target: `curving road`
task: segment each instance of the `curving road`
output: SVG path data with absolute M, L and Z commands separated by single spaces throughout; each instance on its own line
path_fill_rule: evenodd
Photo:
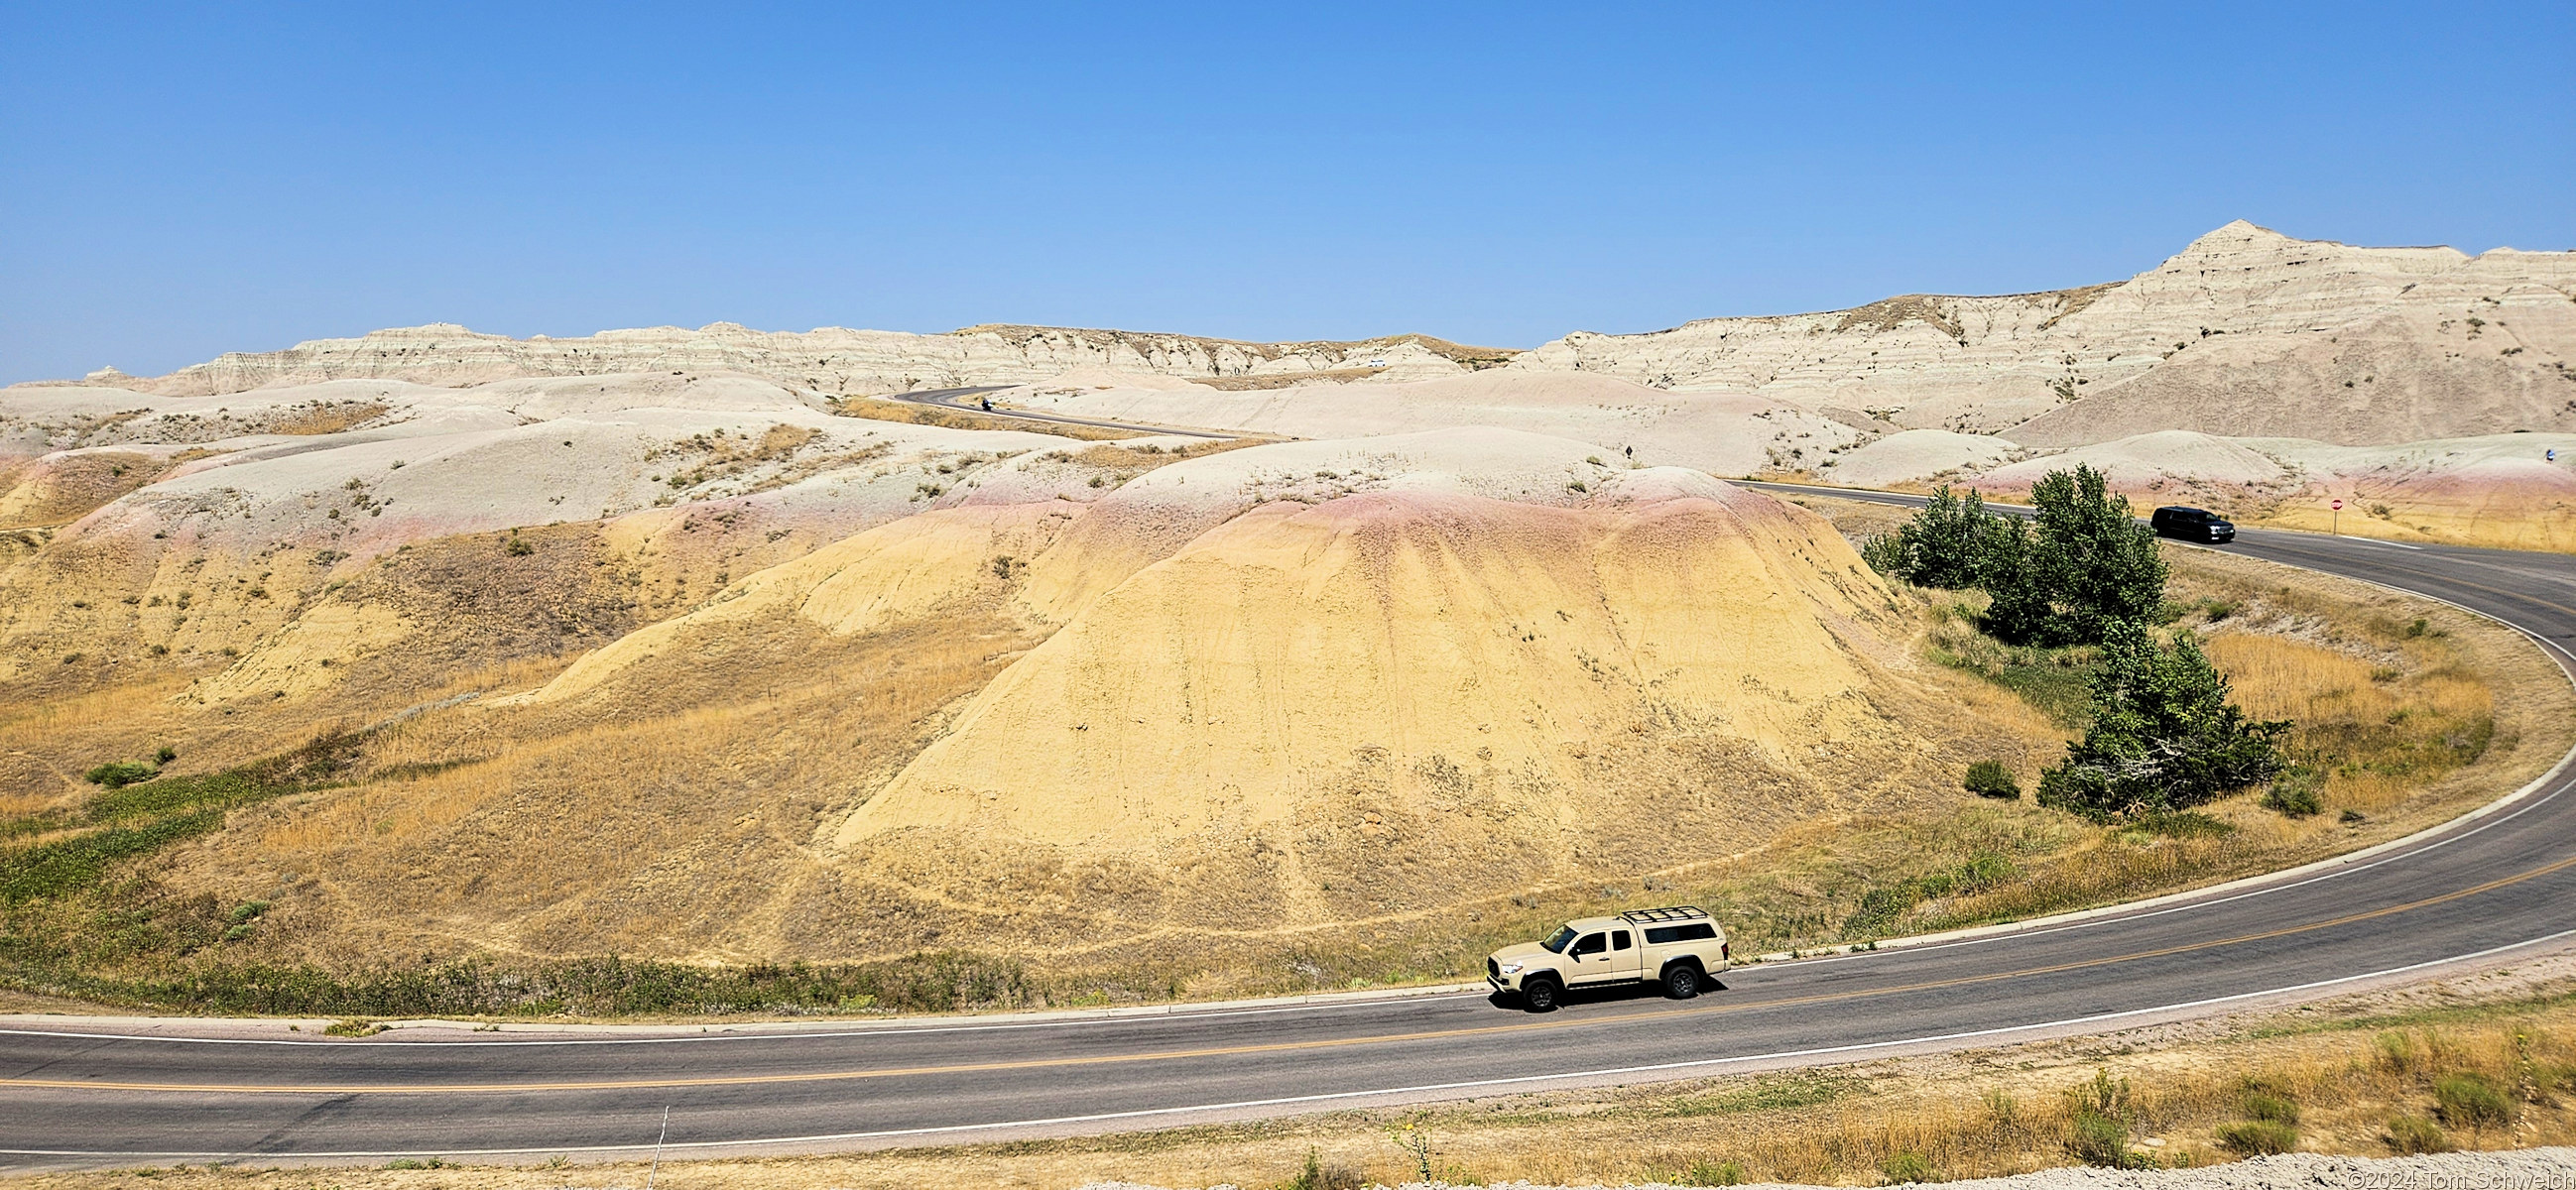
M 406 1030 L 379 1039 L 336 1041 L 232 1023 L 150 1027 L 14 1025 L 0 1030 L 0 1167 L 112 1166 L 154 1160 L 377 1160 L 397 1155 L 524 1160 L 552 1155 L 637 1157 L 650 1150 L 667 1106 L 670 1156 L 935 1143 L 1134 1128 L 1338 1107 L 1849 1060 L 2132 1025 L 2325 995 L 2576 943 L 2576 780 L 2565 763 L 2508 805 L 2362 859 L 2068 924 L 1944 943 L 1737 970 L 1722 991 L 1689 1002 L 1598 995 L 1541 1018 L 1500 1009 L 1476 993 L 1054 1020 L 948 1020 L 779 1032 L 547 1035 Z M 2248 529 L 2229 550 L 2449 599 L 2523 629 L 2576 672 L 2576 557 L 2432 547 Z

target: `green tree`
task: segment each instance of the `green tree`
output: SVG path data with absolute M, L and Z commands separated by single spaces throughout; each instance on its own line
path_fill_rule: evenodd
M 2023 532 L 2019 523 L 1985 512 L 1981 494 L 1971 489 L 1962 495 L 1945 485 L 1936 489 L 1926 506 L 1894 533 L 1874 537 L 1862 546 L 1863 559 L 1879 572 L 1920 586 L 1953 590 L 1986 585 L 1990 566 L 1999 555 L 2019 553 Z
M 2014 643 L 2058 645 L 2103 642 L 2114 623 L 2148 621 L 2162 602 L 2167 570 L 2151 529 L 2134 521 L 2126 498 L 2110 494 L 2103 474 L 2083 464 L 2071 471 L 2051 471 L 2033 487 L 2037 529 L 2020 552 L 1989 551 L 1985 587 L 1994 596 L 1984 626 L 1996 637 Z
M 2115 620 L 2106 634 L 2099 666 L 2091 682 L 2094 718 L 2083 739 L 2070 747 L 2064 761 L 2042 773 L 2037 799 L 2042 804 L 2101 819 L 2118 814 L 2148 814 L 2185 808 L 2271 779 L 2286 767 L 2276 742 L 2289 723 L 2251 721 L 2228 698 L 2228 681 L 2211 665 L 2192 634 L 2184 633 L 2169 647 L 2160 647 L 2141 623 Z

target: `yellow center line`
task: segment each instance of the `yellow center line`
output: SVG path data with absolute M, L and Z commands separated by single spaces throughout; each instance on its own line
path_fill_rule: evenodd
M 1099 1055 L 924 1066 L 769 1074 L 546 1082 L 309 1085 L 152 1083 L 26 1078 L 0 1079 L 0 1087 L 167 1093 L 343 1095 L 360 1094 L 478 1094 L 741 1086 L 971 1074 L 1240 1056 L 1659 1021 L 1681 1014 L 1639 1013 L 1611 1019 L 1564 1019 L 1341 1038 Z M 2434 906 L 2535 879 L 2576 866 L 2576 855 L 2525 872 L 2423 899 L 2308 924 L 2086 960 L 1885 987 L 1705 1006 L 1683 1012 L 1706 1015 L 1836 1002 L 2055 974 L 2273 939 L 2366 921 Z

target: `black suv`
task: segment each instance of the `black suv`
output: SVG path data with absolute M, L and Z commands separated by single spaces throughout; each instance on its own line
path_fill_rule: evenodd
M 2226 542 L 2235 539 L 2236 529 L 2232 523 L 2217 515 L 2202 509 L 2178 506 L 2168 506 L 2155 509 L 2149 522 L 2158 535 L 2186 540 L 2206 542 Z

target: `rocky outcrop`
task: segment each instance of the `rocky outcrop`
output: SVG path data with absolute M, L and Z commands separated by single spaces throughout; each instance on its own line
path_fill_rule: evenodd
M 2003 434 L 2029 446 L 2067 446 L 2171 428 L 2226 435 L 2292 435 L 2354 445 L 2524 430 L 2576 429 L 2576 253 L 2495 250 L 2473 258 L 2449 248 L 2368 248 L 2294 239 L 2239 220 L 2202 237 L 2155 269 L 2114 285 L 1997 297 L 1903 296 L 1852 310 L 1790 316 L 1712 319 L 1639 335 L 1572 334 L 1513 359 L 1513 370 L 1576 370 L 1614 375 L 1661 388 L 1754 393 L 1827 412 L 1852 410 L 1896 426 Z
M 312 340 L 278 352 L 232 353 L 148 381 L 105 369 L 82 382 L 164 395 L 200 396 L 344 379 L 394 380 L 457 387 L 513 378 L 660 372 L 738 372 L 828 394 L 862 394 L 1042 380 L 1080 367 L 1208 379 L 1297 377 L 1322 374 L 1403 380 L 1455 375 L 1503 362 L 1514 353 L 1410 334 L 1352 342 L 1251 343 L 1174 334 L 996 325 L 929 335 L 827 327 L 803 333 L 756 331 L 730 322 L 693 330 L 671 327 L 605 331 L 588 337 L 514 339 L 446 323 L 377 331 L 357 338 Z
M 991 324 L 931 335 L 832 328 L 777 334 L 730 324 L 607 331 L 586 337 L 513 339 L 443 323 L 305 343 L 280 352 L 236 353 L 145 381 L 106 369 L 79 383 L 168 396 L 202 396 L 336 380 L 399 381 L 453 387 L 532 377 L 734 372 L 821 394 L 861 394 L 1117 374 L 1183 378 L 1224 390 L 1274 390 L 1300 382 L 1432 381 L 1500 367 L 1515 376 L 1589 373 L 1671 391 L 1755 397 L 1839 422 L 1866 438 L 1906 428 L 2005 436 L 2026 447 L 2070 447 L 2170 429 L 2231 436 L 2297 436 L 2353 446 L 2531 430 L 2576 430 L 2576 253 L 2496 250 L 2472 257 L 2450 248 L 2369 248 L 2294 239 L 2239 220 L 2201 237 L 2161 265 L 2122 282 L 2007 296 L 1902 295 L 1846 311 L 1706 320 L 1641 335 L 1571 334 L 1527 352 L 1467 347 L 1419 334 L 1354 341 L 1256 343 L 1169 334 Z

